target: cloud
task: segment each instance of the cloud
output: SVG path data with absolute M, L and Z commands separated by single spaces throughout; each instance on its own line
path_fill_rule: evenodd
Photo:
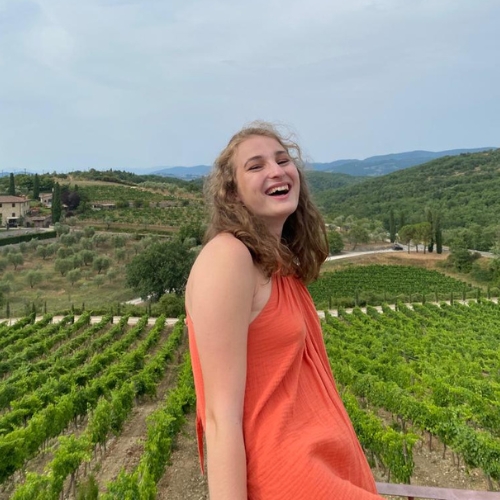
M 166 2 L 162 0 L 123 1 L 113 0 L 7 0 L 0 4 L 0 69 L 5 76 L 0 81 L 0 163 L 19 167 L 62 168 L 140 166 L 205 163 L 211 161 L 226 139 L 243 123 L 259 117 L 289 122 L 300 134 L 314 160 L 327 161 L 346 156 L 360 157 L 408 149 L 445 149 L 453 147 L 489 145 L 498 134 L 495 117 L 500 113 L 498 95 L 500 69 L 495 65 L 500 6 L 495 0 L 472 3 L 465 0 L 354 0 L 268 1 L 190 0 Z M 460 108 L 477 119 L 481 110 L 485 126 L 469 123 L 456 126 Z

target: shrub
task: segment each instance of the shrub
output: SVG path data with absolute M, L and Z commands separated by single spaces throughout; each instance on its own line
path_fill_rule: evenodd
M 168 317 L 178 317 L 185 312 L 184 302 L 184 298 L 180 296 L 173 294 L 164 294 L 160 299 L 158 303 L 158 309 L 160 312 L 160 314 L 164 314 Z

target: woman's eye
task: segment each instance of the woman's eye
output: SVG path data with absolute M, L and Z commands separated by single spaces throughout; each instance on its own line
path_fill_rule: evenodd
M 282 159 L 277 162 L 280 165 L 285 165 L 290 162 L 290 159 L 286 158 L 287 159 Z
M 261 168 L 261 165 L 257 164 L 253 165 L 251 165 L 248 170 L 256 170 Z

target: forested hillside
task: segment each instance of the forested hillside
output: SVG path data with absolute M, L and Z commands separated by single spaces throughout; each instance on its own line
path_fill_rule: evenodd
M 306 177 L 310 187 L 313 192 L 318 193 L 327 190 L 336 189 L 361 183 L 367 180 L 367 177 L 354 176 L 346 174 L 338 173 L 320 172 L 312 170 L 306 170 Z
M 354 176 L 380 176 L 411 167 L 423 164 L 435 159 L 447 156 L 454 156 L 466 153 L 476 153 L 494 149 L 492 146 L 486 148 L 464 149 L 459 149 L 435 152 L 418 150 L 420 151 L 415 151 L 375 156 L 360 160 L 356 159 L 338 160 L 328 163 L 314 163 L 315 170 L 336 173 L 342 173 Z
M 357 217 L 365 217 L 378 218 L 387 222 L 391 208 L 406 223 L 425 221 L 425 207 L 435 207 L 440 211 L 443 228 L 453 228 L 468 227 L 476 223 L 484 228 L 498 225 L 500 210 L 500 149 L 493 151 L 440 158 L 426 164 L 399 171 L 382 177 L 372 178 L 361 183 L 332 190 L 314 191 L 316 199 L 326 215 L 333 218 L 338 216 L 351 214 Z

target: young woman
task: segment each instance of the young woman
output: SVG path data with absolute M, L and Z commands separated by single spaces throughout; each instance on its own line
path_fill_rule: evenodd
M 339 396 L 330 370 L 317 314 L 305 284 L 316 278 L 328 251 L 323 220 L 312 203 L 304 180 L 299 146 L 283 137 L 269 124 L 259 123 L 238 132 L 216 160 L 207 188 L 211 217 L 206 243 L 191 271 L 186 290 L 187 321 L 197 397 L 197 426 L 199 450 L 203 468 L 202 433 L 206 440 L 209 491 L 211 500 L 362 500 L 379 499 L 371 472 Z

